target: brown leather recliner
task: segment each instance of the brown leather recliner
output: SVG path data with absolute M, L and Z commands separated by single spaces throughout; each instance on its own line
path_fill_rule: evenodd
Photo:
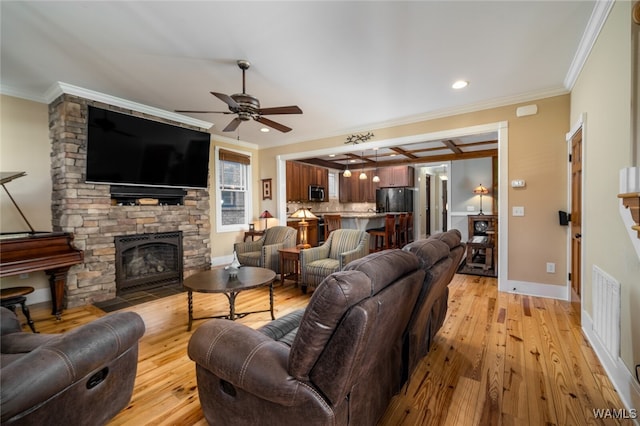
M 407 342 L 407 351 L 408 357 L 405 374 L 405 380 L 409 378 L 422 358 L 429 352 L 435 335 L 442 326 L 446 315 L 448 303 L 448 286 L 456 271 L 465 251 L 465 245 L 461 241 L 459 230 L 454 229 L 446 232 L 437 234 L 425 239 L 417 240 L 405 246 L 403 250 L 414 254 L 421 260 L 421 267 L 425 272 L 424 282 L 408 327 Z
M 63 334 L 38 334 L 23 332 L 17 317 L 8 309 L 0 307 L 0 407 L 2 424 L 23 425 L 103 425 L 128 405 L 132 394 L 138 361 L 138 341 L 144 333 L 145 325 L 140 316 L 132 312 L 121 312 L 108 315 Z
M 279 319 L 258 330 L 227 320 L 215 319 L 202 324 L 194 333 L 189 342 L 188 354 L 195 363 L 200 402 L 208 424 L 235 425 L 259 424 L 264 425 L 343 425 L 352 424 L 373 425 L 380 419 L 393 395 L 399 390 L 402 382 L 404 334 L 423 282 L 424 274 L 415 255 L 399 250 L 391 250 L 373 254 L 354 261 L 343 271 L 333 273 L 317 287 L 306 308 Z

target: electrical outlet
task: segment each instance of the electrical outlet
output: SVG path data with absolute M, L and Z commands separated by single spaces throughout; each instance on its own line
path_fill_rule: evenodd
M 523 216 L 525 215 L 523 206 L 514 206 L 512 209 L 512 216 Z
M 549 262 L 547 263 L 546 264 L 546 272 L 549 273 L 555 273 L 555 263 Z

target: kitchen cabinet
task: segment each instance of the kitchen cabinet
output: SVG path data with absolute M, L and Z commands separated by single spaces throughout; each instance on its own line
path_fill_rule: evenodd
M 345 178 L 342 173 L 339 176 L 339 201 L 344 203 L 349 202 L 367 202 L 374 203 L 376 198 L 376 189 L 380 186 L 372 181 L 373 174 L 373 170 L 367 170 L 367 179 L 363 180 L 359 179 L 359 173 L 354 172 L 351 177 Z
M 328 201 L 328 169 L 324 168 L 292 161 L 286 161 L 286 198 L 288 202 L 309 202 L 308 189 L 309 185 L 315 185 L 325 187 L 325 197 L 324 201 Z
M 411 166 L 394 166 L 390 167 L 379 168 L 379 176 L 380 178 L 379 187 L 414 187 L 414 168 Z

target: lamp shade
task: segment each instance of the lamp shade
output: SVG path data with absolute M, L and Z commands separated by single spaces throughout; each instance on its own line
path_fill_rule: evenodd
M 474 188 L 473 193 L 476 194 L 480 194 L 484 195 L 488 194 L 488 189 L 481 184 L 478 187 Z
M 273 217 L 272 215 L 267 209 L 260 214 L 259 218 L 264 219 L 265 219 L 265 224 L 264 229 L 266 230 L 268 227 L 268 219 Z
M 291 216 L 292 218 L 296 218 L 304 220 L 309 219 L 315 219 L 317 218 L 309 209 L 305 208 L 300 208 L 294 212 Z

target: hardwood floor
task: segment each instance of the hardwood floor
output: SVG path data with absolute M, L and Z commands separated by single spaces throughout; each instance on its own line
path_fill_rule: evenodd
M 425 357 L 401 393 L 394 397 L 379 425 L 557 425 L 632 424 L 612 419 L 595 419 L 592 409 L 620 409 L 624 407 L 579 326 L 579 315 L 568 302 L 497 292 L 495 278 L 456 275 L 450 286 L 449 309 L 447 318 L 430 353 Z M 187 298 L 185 293 L 127 308 L 143 316 L 147 330 L 140 342 L 139 364 L 133 396 L 129 406 L 111 421 L 109 425 L 206 425 L 199 403 L 193 362 L 188 358 L 186 349 L 191 332 L 187 332 Z M 55 321 L 48 306 L 32 306 L 31 311 L 39 332 L 46 333 L 64 332 L 106 314 L 93 306 L 65 310 L 61 321 Z M 275 288 L 276 318 L 305 305 L 309 298 L 287 282 L 287 286 Z M 194 293 L 195 316 L 226 312 L 229 304 L 223 295 Z M 237 300 L 238 309 L 246 310 L 265 309 L 268 305 L 268 289 L 259 289 L 242 293 Z M 248 315 L 239 321 L 251 327 L 257 327 L 271 320 L 268 313 Z M 194 330 L 203 322 L 196 321 Z

